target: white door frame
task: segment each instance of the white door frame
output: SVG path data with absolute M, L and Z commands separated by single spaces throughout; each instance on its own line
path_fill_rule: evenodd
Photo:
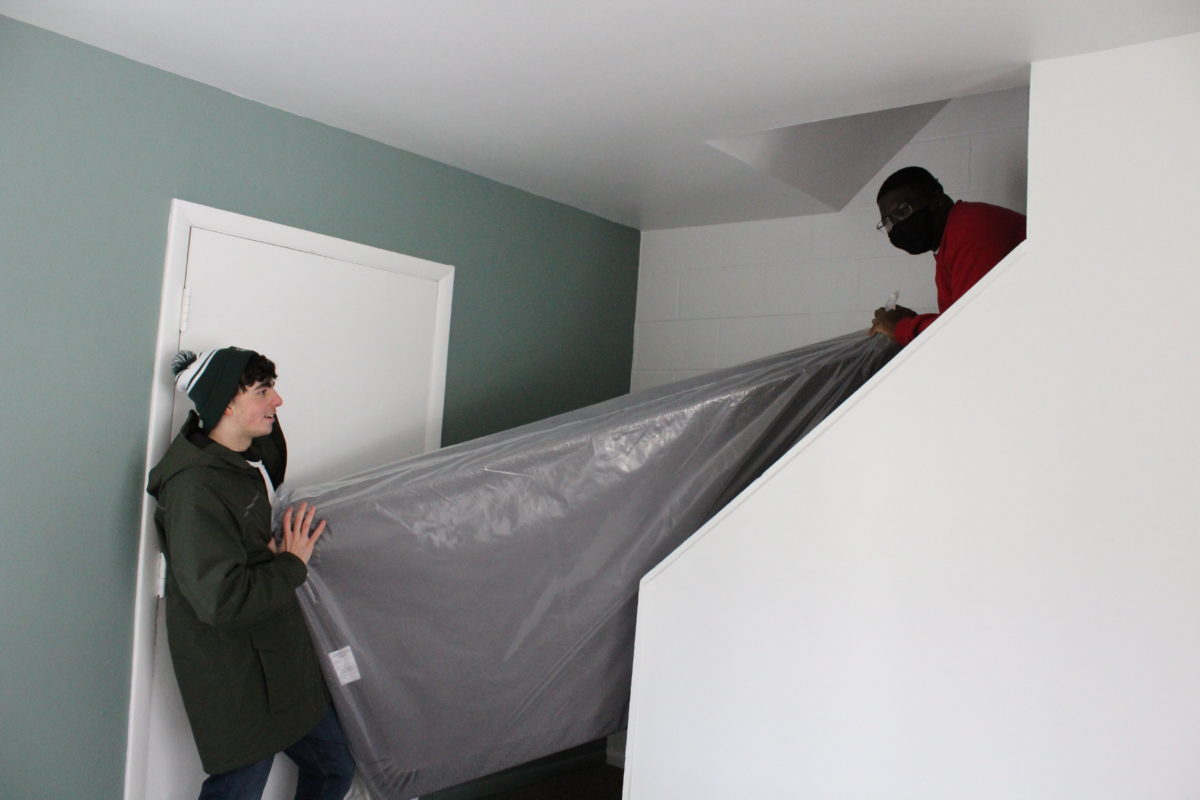
M 170 442 L 174 387 L 168 366 L 177 348 L 186 312 L 183 299 L 191 229 L 199 228 L 426 279 L 437 285 L 434 345 L 425 438 L 426 451 L 440 446 L 454 267 L 192 203 L 174 198 L 171 206 L 152 382 L 144 483 L 152 466 L 163 456 Z M 153 521 L 154 501 L 147 493 L 143 495 L 134 614 L 132 666 L 125 772 L 124 800 L 144 800 L 154 656 L 160 550 Z

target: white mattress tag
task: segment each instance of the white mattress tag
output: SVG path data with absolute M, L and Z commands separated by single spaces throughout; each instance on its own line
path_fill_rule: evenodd
M 344 686 L 361 678 L 351 647 L 347 646 L 328 654 L 331 662 L 340 684 Z

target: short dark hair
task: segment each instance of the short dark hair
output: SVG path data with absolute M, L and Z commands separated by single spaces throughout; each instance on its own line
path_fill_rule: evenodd
M 274 382 L 277 377 L 275 364 L 265 356 L 255 352 L 250 357 L 239 379 L 239 391 L 248 389 L 260 382 L 268 383 Z
M 932 174 L 922 167 L 910 166 L 901 169 L 890 175 L 882 184 L 877 194 L 877 201 L 886 193 L 899 188 L 914 188 L 933 197 L 944 193 L 942 185 Z

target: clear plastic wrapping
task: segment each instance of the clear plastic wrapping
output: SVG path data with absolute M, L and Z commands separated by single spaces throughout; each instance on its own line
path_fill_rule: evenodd
M 278 508 L 306 499 L 329 524 L 310 563 L 309 579 L 299 594 L 319 653 L 332 694 L 367 788 L 377 798 L 411 798 L 623 730 L 629 701 L 637 589 L 640 579 L 864 382 L 897 351 L 890 341 L 857 333 L 620 398 L 518 428 L 387 465 L 330 483 L 283 492 Z

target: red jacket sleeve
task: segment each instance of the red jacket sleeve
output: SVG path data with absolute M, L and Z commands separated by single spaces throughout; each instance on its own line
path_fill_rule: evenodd
M 935 282 L 937 287 L 939 313 L 947 309 L 971 288 L 1025 238 L 1026 218 L 1017 212 L 990 204 L 959 201 L 951 210 L 936 258 Z M 939 314 L 922 314 L 899 321 L 894 332 L 899 345 L 906 345 L 937 318 Z
M 917 334 L 921 332 L 939 316 L 938 314 L 922 314 L 911 317 L 904 318 L 898 321 L 894 331 L 895 339 L 900 346 L 904 346 L 911 342 Z

